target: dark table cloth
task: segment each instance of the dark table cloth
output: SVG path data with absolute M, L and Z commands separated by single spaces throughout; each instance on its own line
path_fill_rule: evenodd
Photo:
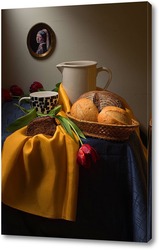
M 2 234 L 9 235 L 38 236 L 51 237 L 74 238 L 109 240 L 145 242 L 151 240 L 151 201 L 150 197 L 151 191 L 150 181 L 151 175 L 151 171 L 148 163 L 144 155 L 141 143 L 135 131 L 126 142 L 117 142 L 91 138 L 87 138 L 84 142 L 90 144 L 97 150 L 100 157 L 98 165 L 92 169 L 79 168 L 79 183 L 78 192 L 77 213 L 76 222 L 54 219 L 49 219 L 26 213 L 10 207 L 2 203 Z M 9 134 L 6 130 L 6 127 L 23 113 L 11 102 L 7 102 L 2 104 L 2 145 Z M 23 105 L 28 108 L 28 103 Z

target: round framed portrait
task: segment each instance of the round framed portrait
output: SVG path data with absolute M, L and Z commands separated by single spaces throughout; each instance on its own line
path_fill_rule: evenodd
M 54 32 L 50 26 L 44 23 L 38 23 L 32 27 L 28 33 L 27 39 L 27 43 L 28 49 L 30 53 L 33 57 L 38 59 L 42 59 L 46 58 L 52 54 L 55 49 L 56 41 L 56 37 Z

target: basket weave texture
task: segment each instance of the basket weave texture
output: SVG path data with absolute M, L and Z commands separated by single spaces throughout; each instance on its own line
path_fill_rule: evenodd
M 123 141 L 128 140 L 131 133 L 138 127 L 139 127 L 139 123 L 136 120 L 132 119 L 132 125 L 118 125 L 112 124 L 109 125 L 103 124 L 96 122 L 92 122 L 80 120 L 75 118 L 70 115 L 70 113 L 67 113 L 68 118 L 70 118 L 81 130 L 84 134 L 86 136 L 108 140 L 119 141 Z

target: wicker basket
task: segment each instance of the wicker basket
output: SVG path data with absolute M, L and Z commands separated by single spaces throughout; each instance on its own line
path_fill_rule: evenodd
M 108 140 L 119 141 L 123 141 L 128 140 L 131 133 L 138 127 L 139 127 L 139 123 L 136 120 L 132 119 L 132 125 L 114 125 L 116 124 L 109 125 L 101 124 L 97 122 L 92 122 L 80 120 L 75 118 L 70 115 L 70 113 L 67 113 L 68 118 L 70 118 L 81 130 L 84 134 L 84 135 L 92 137 L 97 138 Z

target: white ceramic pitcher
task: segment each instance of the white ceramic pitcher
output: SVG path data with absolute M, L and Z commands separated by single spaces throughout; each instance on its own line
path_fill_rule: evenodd
M 83 61 L 70 61 L 61 63 L 57 65 L 56 66 L 62 74 L 62 83 L 65 90 L 72 104 L 73 103 L 79 98 L 79 96 L 86 92 L 97 89 L 96 88 L 96 79 L 99 72 L 104 71 L 109 74 L 108 75 L 108 79 L 103 89 L 107 89 L 110 83 L 112 78 L 112 74 L 111 70 L 105 67 L 98 67 L 97 69 L 97 62 L 95 61 L 85 61 L 81 60 Z

